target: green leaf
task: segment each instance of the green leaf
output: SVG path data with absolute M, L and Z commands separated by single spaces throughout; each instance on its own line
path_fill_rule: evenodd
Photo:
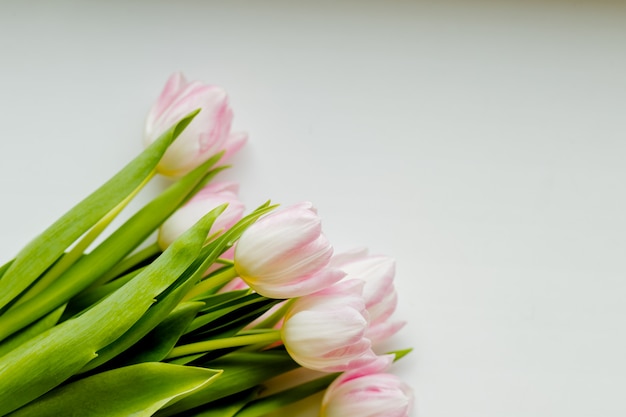
M 7 305 L 33 282 L 49 267 L 57 260 L 70 245 L 138 187 L 153 171 L 168 147 L 191 121 L 200 110 L 196 110 L 185 117 L 154 142 L 124 168 L 103 185 L 66 213 L 41 234 L 23 248 L 19 253 L 0 281 L 0 308 Z
M 126 332 L 119 338 L 109 345 L 98 351 L 98 357 L 91 362 L 81 370 L 81 373 L 88 371 L 106 362 L 127 349 L 146 335 L 164 319 L 177 306 L 193 283 L 194 282 L 187 282 L 189 276 L 193 277 L 198 272 L 203 272 L 197 270 L 199 260 L 197 258 L 184 272 L 181 276 L 174 284 L 182 279 L 187 285 L 173 285 L 158 295 L 158 302 L 151 308 Z M 214 209 L 204 216 L 204 222 L 208 221 L 211 225 L 225 208 L 225 204 Z
M 146 362 L 163 360 L 175 345 L 178 340 L 197 313 L 204 305 L 204 303 L 195 301 L 181 303 L 157 326 L 130 349 L 130 352 L 125 352 L 123 360 L 126 364 Z
M 395 355 L 394 362 L 402 358 L 411 352 L 412 352 L 413 349 L 411 348 L 405 348 L 407 349 L 403 349 L 389 352 L 389 353 Z
M 146 268 L 139 268 L 119 278 L 100 286 L 86 289 L 76 296 L 71 299 L 68 304 L 63 318 L 69 318 L 93 305 L 124 285 L 140 273 Z
M 114 341 L 128 330 L 134 323 L 138 321 L 154 302 L 156 297 L 171 285 L 197 257 L 206 238 L 213 219 L 207 215 L 179 238 L 136 278 L 79 316 L 64 322 L 41 334 L 0 358 L 0 416 L 29 402 L 63 382 L 96 357 L 96 352 Z
M 98 281 L 99 286 L 121 277 L 143 266 L 145 266 L 152 262 L 162 251 L 157 242 L 153 242 L 153 243 L 131 254 L 118 263 L 99 278 Z
M 103 365 L 106 363 L 124 352 L 138 342 L 147 335 L 164 320 L 177 305 L 182 297 L 179 293 L 174 293 L 158 302 L 151 308 L 126 332 L 120 337 L 110 344 L 98 351 L 98 357 L 81 369 L 78 373 L 84 373 L 92 370 L 102 365 L 108 368 L 110 365 Z M 124 364 L 135 363 L 132 359 L 123 355 L 118 359 Z M 119 362 L 117 361 L 111 366 L 114 366 Z M 170 339 L 174 335 L 169 335 Z M 165 355 L 169 352 L 169 348 Z
M 138 417 L 151 416 L 159 409 L 197 390 L 211 385 L 221 372 L 208 369 L 155 362 L 150 362 L 121 368 L 98 374 L 55 389 L 33 402 L 13 413 L 10 417 L 123 417 L 134 416 Z
M 186 339 L 188 342 L 190 338 L 197 339 L 209 338 L 213 335 L 221 333 L 230 330 L 237 331 L 267 311 L 273 306 L 281 302 L 281 300 L 266 298 L 256 293 L 252 293 L 238 299 L 225 304 L 221 309 L 213 309 L 208 313 L 200 315 L 192 322 L 187 331 Z
M 212 158 L 172 185 L 160 195 L 141 209 L 114 232 L 90 253 L 82 257 L 39 295 L 11 308 L 0 317 L 0 340 L 56 308 L 89 286 L 109 269 L 115 265 L 142 242 L 174 212 L 199 181 L 207 174 L 207 169 L 217 160 Z
M 57 324 L 65 309 L 65 305 L 63 305 L 58 308 L 27 327 L 9 337 L 0 343 L 0 357 L 1 357 L 15 348 L 46 330 L 51 328 Z
M 252 401 L 248 404 L 239 412 L 234 416 L 239 417 L 261 417 L 273 411 L 278 410 L 286 406 L 316 394 L 326 389 L 341 373 L 331 373 L 275 393 Z M 413 349 L 404 349 L 392 352 L 395 356 L 394 361 L 399 360 Z
M 261 387 L 256 387 L 224 398 L 196 408 L 184 414 L 189 417 L 234 417 L 244 406 L 257 397 Z
M 221 369 L 223 372 L 218 383 L 207 388 L 203 388 L 178 402 L 159 411 L 154 415 L 161 417 L 174 415 L 249 389 L 255 387 L 268 379 L 298 367 L 285 351 L 279 350 L 272 350 L 259 353 L 232 353 L 215 360 L 209 362 L 204 365 L 213 369 Z
M 86 372 L 104 363 L 127 349 L 143 337 L 163 320 L 175 306 L 179 303 L 207 269 L 224 252 L 234 239 L 238 238 L 248 226 L 262 215 L 273 208 L 265 204 L 260 207 L 250 214 L 242 219 L 234 226 L 202 249 L 201 255 L 194 262 L 168 290 L 159 296 L 161 300 L 156 306 L 152 308 L 124 335 L 109 346 L 98 352 L 99 357 L 87 365 L 81 372 Z M 225 208 L 223 206 L 212 211 L 215 218 Z
M 203 309 L 204 312 L 210 311 L 214 311 L 218 309 L 223 307 L 225 303 L 232 301 L 230 300 L 238 299 L 250 293 L 250 290 L 245 289 L 241 290 L 237 290 L 229 291 L 221 293 L 204 295 L 192 298 L 195 301 L 203 301 L 206 305 Z
M 0 267 L 0 281 L 4 275 L 14 261 L 15 260 L 12 260 L 8 262 L 1 266 Z
M 333 373 L 321 377 L 298 385 L 296 386 L 256 400 L 251 402 L 239 412 L 236 415 L 236 417 L 261 417 L 271 412 L 301 400 L 324 390 L 341 374 L 339 373 Z

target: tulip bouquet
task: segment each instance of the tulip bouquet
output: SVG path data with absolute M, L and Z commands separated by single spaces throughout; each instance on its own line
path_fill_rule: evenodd
M 238 184 L 218 180 L 226 160 L 246 142 L 246 134 L 231 132 L 232 111 L 222 88 L 186 81 L 180 73 L 172 76 L 149 114 L 145 132 L 145 150 L 98 189 L 76 205 L 0 267 L 0 416 L 199 416 L 246 417 L 261 416 L 322 391 L 320 416 L 408 416 L 412 405 L 411 389 L 388 369 L 411 349 L 381 352 L 376 348 L 404 325 L 392 318 L 398 300 L 394 285 L 394 260 L 385 256 L 370 255 L 365 250 L 334 254 L 313 204 L 305 202 L 282 208 L 267 202 L 248 213 L 237 197 Z M 168 187 L 111 231 L 112 221 L 157 173 L 172 178 Z M 268 392 L 273 380 L 297 370 L 314 372 L 310 378 Z

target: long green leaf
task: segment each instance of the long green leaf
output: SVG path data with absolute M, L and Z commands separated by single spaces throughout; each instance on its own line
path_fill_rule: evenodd
M 7 305 L 42 274 L 71 244 L 139 186 L 153 171 L 168 147 L 192 120 L 199 110 L 189 114 L 161 136 L 112 178 L 66 213 L 41 234 L 23 248 L 19 253 L 0 281 L 0 309 Z
M 123 359 L 124 363 L 129 364 L 163 360 L 175 345 L 178 340 L 197 313 L 205 303 L 194 301 L 180 303 L 164 320 L 123 355 Z
M 201 253 L 191 266 L 185 271 L 176 283 L 160 296 L 160 302 L 143 316 L 130 330 L 112 344 L 99 352 L 100 357 L 88 364 L 81 372 L 86 372 L 104 363 L 127 349 L 143 337 L 163 320 L 182 299 L 192 287 L 201 277 L 204 272 L 241 234 L 247 227 L 262 215 L 273 208 L 264 204 L 242 219 L 234 226 L 202 249 Z M 226 206 L 221 206 L 212 211 L 209 216 L 217 217 Z
M 10 412 L 34 399 L 58 385 L 74 374 L 97 356 L 96 352 L 111 343 L 126 332 L 132 325 L 138 321 L 154 302 L 155 298 L 174 282 L 185 271 L 198 255 L 209 231 L 213 219 L 206 216 L 174 242 L 149 266 L 133 280 L 79 316 L 64 322 L 41 334 L 0 358 L 0 415 Z
M 185 413 L 185 417 L 232 417 L 236 416 L 238 412 L 250 402 L 256 398 L 261 390 L 261 387 L 255 387 L 248 390 L 244 391 L 238 393 L 210 403 L 204 406 L 199 407 L 189 412 Z
M 261 417 L 269 413 L 318 393 L 326 389 L 341 373 L 332 373 L 279 392 L 256 400 L 251 402 L 234 416 L 239 417 Z
M 230 330 L 235 332 L 244 327 L 255 319 L 261 316 L 273 306 L 281 302 L 281 300 L 273 299 L 269 299 L 256 293 L 251 293 L 237 300 L 237 302 L 206 314 L 199 315 L 192 323 L 187 330 L 185 338 L 187 342 L 197 339 L 211 338 L 215 335 Z
M 37 296 L 13 307 L 0 317 L 0 340 L 18 330 L 61 305 L 90 285 L 140 244 L 168 217 L 176 210 L 203 177 L 207 175 L 207 170 L 216 162 L 216 158 L 211 158 L 175 183 L 136 213 L 90 253 L 84 256 L 41 293 Z
M 0 280 L 1 280 L 6 272 L 7 271 L 14 261 L 15 260 L 11 260 L 1 266 L 0 267 Z
M 57 324 L 65 309 L 65 305 L 64 304 L 37 321 L 6 339 L 0 342 L 0 358 L 4 355 L 34 337 Z
M 159 296 L 160 301 L 147 312 L 122 336 L 109 345 L 98 351 L 98 357 L 81 370 L 81 373 L 88 371 L 108 361 L 134 344 L 142 338 L 166 318 L 171 311 L 176 307 L 193 283 L 189 282 L 185 285 L 179 286 L 173 285 L 170 289 Z M 181 276 L 180 280 L 187 281 L 189 276 L 193 276 L 202 271 L 197 271 L 200 260 L 196 259 Z M 204 216 L 204 220 L 212 224 L 215 220 L 225 209 L 225 204 L 214 209 Z
M 316 394 L 326 389 L 341 373 L 339 372 L 325 375 L 261 398 L 252 401 L 248 404 L 239 412 L 234 416 L 239 417 L 262 417 L 272 412 Z M 411 349 L 406 349 L 395 351 L 390 353 L 395 355 L 394 362 L 400 359 L 411 351 Z
M 139 274 L 146 267 L 142 267 L 127 274 L 115 280 L 99 286 L 87 289 L 71 299 L 68 304 L 64 316 L 65 318 L 69 318 L 91 306 L 123 286 L 125 284 Z
M 254 387 L 270 378 L 299 367 L 284 350 L 256 353 L 231 353 L 206 364 L 208 368 L 224 370 L 218 383 L 210 387 L 201 389 L 178 402 L 159 411 L 154 415 L 161 417 L 174 415 L 203 405 Z
M 155 362 L 149 362 L 104 372 L 69 384 L 58 388 L 11 414 L 11 417 L 137 417 L 145 417 L 153 415 L 159 409 L 201 388 L 209 386 L 222 372 L 208 369 Z

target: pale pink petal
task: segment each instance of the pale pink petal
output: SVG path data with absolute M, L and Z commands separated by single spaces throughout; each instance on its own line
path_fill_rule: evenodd
M 285 347 L 294 360 L 306 368 L 327 372 L 344 371 L 353 367 L 360 366 L 376 358 L 371 348 L 371 342 L 365 336 L 368 326 L 367 313 L 362 295 L 363 282 L 356 280 L 340 282 L 317 292 L 297 298 L 290 306 L 285 316 L 281 334 Z
M 187 84 L 187 82 L 184 76 L 181 72 L 176 72 L 170 76 L 162 92 L 150 113 L 149 114 L 147 124 L 152 125 L 156 119 L 160 118 L 165 110 L 173 103 L 177 95 Z
M 256 291 L 263 294 L 267 297 L 279 299 L 293 298 L 293 294 L 299 294 L 299 296 L 307 295 L 317 291 L 321 288 L 327 287 L 341 280 L 344 276 L 343 272 L 335 269 L 325 268 L 307 276 L 299 277 L 297 281 L 288 282 L 281 285 L 264 285 L 258 281 L 252 281 L 251 287 Z
M 176 239 L 195 224 L 198 220 L 212 210 L 224 204 L 228 204 L 226 208 L 217 218 L 211 228 L 209 234 L 220 233 L 231 228 L 234 224 L 242 218 L 245 208 L 243 204 L 239 200 L 236 193 L 230 190 L 236 189 L 238 185 L 231 183 L 213 183 L 201 190 L 192 198 L 167 219 L 160 227 L 157 240 L 161 249 L 165 249 Z
M 373 345 L 377 345 L 384 342 L 388 339 L 395 334 L 406 325 L 406 321 L 401 321 L 386 321 L 378 324 L 370 325 L 366 333 L 366 337 L 371 340 Z
M 229 135 L 225 145 L 225 152 L 221 160 L 223 162 L 227 161 L 236 153 L 247 143 L 248 139 L 248 134 L 245 132 L 234 132 Z
M 291 298 L 309 294 L 336 282 L 344 274 L 334 270 L 325 270 L 332 255 L 332 246 L 321 230 L 321 221 L 311 203 L 303 202 L 274 212 L 261 218 L 243 233 L 236 245 L 234 263 L 238 275 L 260 294 L 270 297 Z
M 190 83 L 186 81 L 182 74 L 176 73 L 170 77 L 161 95 L 149 113 L 147 118 L 144 135 L 144 143 L 148 145 L 158 138 L 164 132 L 192 111 L 199 109 L 201 110 L 169 148 L 159 163 L 157 168 L 160 173 L 168 176 L 179 177 L 187 173 L 201 164 L 212 156 L 222 151 L 232 154 L 244 144 L 241 135 L 232 136 L 230 131 L 233 117 L 233 113 L 230 107 L 227 93 L 220 86 L 208 85 L 195 81 Z

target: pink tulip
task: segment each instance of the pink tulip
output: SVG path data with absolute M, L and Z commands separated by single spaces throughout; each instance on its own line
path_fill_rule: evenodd
M 367 336 L 375 345 L 387 339 L 403 327 L 405 322 L 390 319 L 397 306 L 397 293 L 394 286 L 395 268 L 395 261 L 389 257 L 377 255 L 368 255 L 367 250 L 358 250 L 336 255 L 331 259 L 330 265 L 341 270 L 346 273 L 345 279 L 360 279 L 365 281 L 364 291 L 363 295 L 369 315 L 370 323 Z
M 379 358 L 362 367 L 348 371 L 338 377 L 327 389 L 322 401 L 320 417 L 344 417 L 348 416 L 371 417 L 408 417 L 412 409 L 414 400 L 411 388 L 395 375 L 383 372 L 389 367 L 392 360 L 391 354 Z
M 197 82 L 188 82 L 181 73 L 175 73 L 168 80 L 160 96 L 148 115 L 145 128 L 144 141 L 146 145 L 151 143 L 183 117 L 192 111 L 201 108 L 200 112 L 170 147 L 164 155 L 157 168 L 159 172 L 166 176 L 179 177 L 190 171 L 220 151 L 226 151 L 223 160 L 242 147 L 247 138 L 245 133 L 230 133 L 233 115 L 228 103 L 228 98 L 226 93 L 222 88 Z
M 211 229 L 210 234 L 226 230 L 233 226 L 237 221 L 241 219 L 244 212 L 244 205 L 237 198 L 238 186 L 236 183 L 228 182 L 218 182 L 207 185 L 163 223 L 159 230 L 158 239 L 158 244 L 163 250 L 169 246 L 173 241 L 197 222 L 201 218 L 210 211 L 225 203 L 229 204 L 223 213 L 222 212 L 216 220 Z
M 322 290 L 296 299 L 285 314 L 281 335 L 284 344 L 291 357 L 302 366 L 313 370 L 329 372 L 342 371 L 370 362 L 377 357 L 370 348 L 371 343 L 365 336 L 368 324 L 367 313 L 362 295 L 363 281 L 355 280 L 340 282 Z
M 333 268 L 326 268 L 332 255 L 332 247 L 321 231 L 321 221 L 311 203 L 305 202 L 282 209 L 263 217 L 249 227 L 243 234 L 236 245 L 234 262 L 237 273 L 251 288 L 260 294 L 272 298 L 291 298 L 309 294 L 329 286 L 343 277 L 343 273 Z

